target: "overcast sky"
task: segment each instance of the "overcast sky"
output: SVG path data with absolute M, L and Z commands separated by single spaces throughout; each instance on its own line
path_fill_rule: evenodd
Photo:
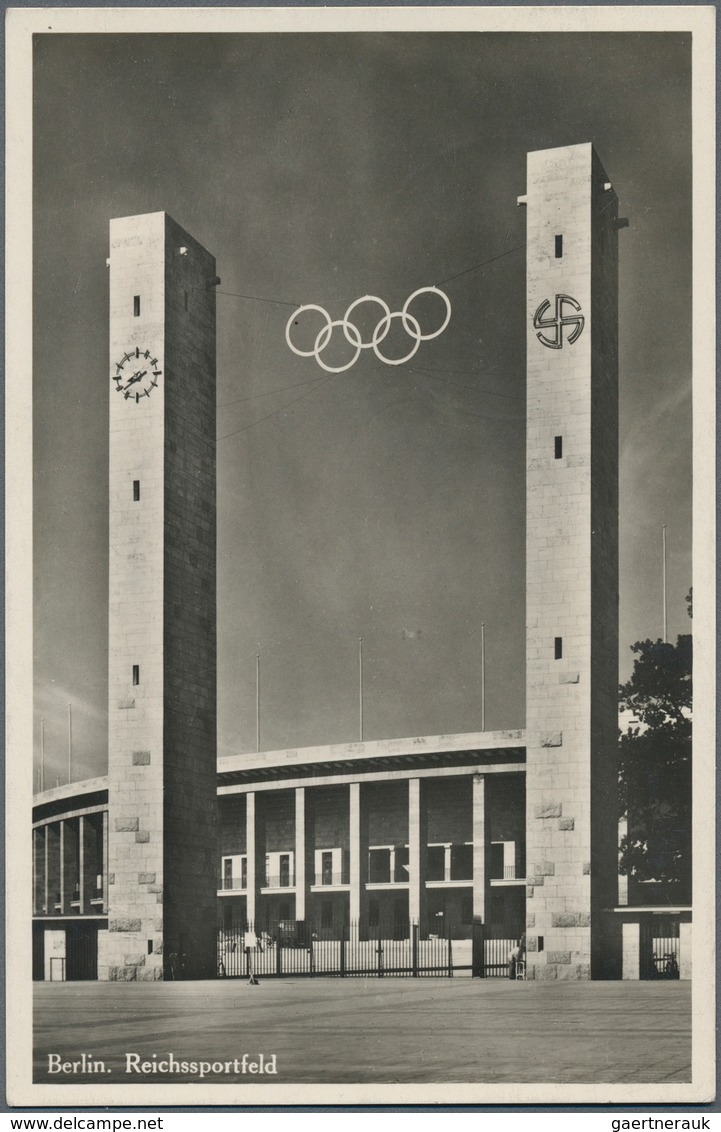
M 262 747 L 268 749 L 357 739 L 357 649 L 364 637 L 366 739 L 480 729 L 480 622 L 486 621 L 487 728 L 524 727 L 525 351 L 525 212 L 515 201 L 525 190 L 526 151 L 593 141 L 631 224 L 620 234 L 621 676 L 630 672 L 632 641 L 661 635 L 661 525 L 668 524 L 669 632 L 689 631 L 684 598 L 691 583 L 691 256 L 690 37 L 679 34 L 356 34 L 348 35 L 36 35 L 34 147 L 34 460 L 36 758 L 40 717 L 45 719 L 47 786 L 66 779 L 68 701 L 73 703 L 75 777 L 106 772 L 107 615 L 108 223 L 111 217 L 165 210 L 213 253 L 218 261 L 218 754 L 255 750 L 255 655 L 262 654 Z M 385 366 L 366 350 L 353 368 L 334 377 L 288 350 L 283 332 L 294 303 L 324 303 L 337 319 L 353 299 L 374 293 L 397 311 L 416 288 L 441 283 L 453 306 L 450 325 L 403 366 Z M 430 327 L 441 308 L 417 304 Z M 387 350 L 403 351 L 397 320 Z

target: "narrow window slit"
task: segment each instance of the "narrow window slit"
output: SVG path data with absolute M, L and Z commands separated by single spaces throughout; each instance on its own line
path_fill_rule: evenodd
M 133 501 L 140 501 L 140 480 L 133 480 Z
M 562 659 L 563 651 L 563 643 L 561 637 L 556 637 L 554 640 L 555 659 Z
M 555 459 L 561 459 L 563 455 L 563 436 L 555 436 L 554 441 Z
M 135 295 L 133 300 L 134 316 L 137 317 L 140 315 L 140 295 Z
M 563 254 L 563 234 L 555 234 L 555 258 L 562 258 Z
M 132 682 L 134 686 L 138 686 L 140 682 L 140 670 L 139 665 L 136 664 L 132 666 Z

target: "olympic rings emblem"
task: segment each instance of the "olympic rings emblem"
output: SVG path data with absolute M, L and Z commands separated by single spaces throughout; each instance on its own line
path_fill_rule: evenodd
M 400 311 L 391 312 L 387 304 L 377 296 L 365 295 L 351 303 L 341 319 L 333 320 L 324 308 L 315 304 L 307 304 L 296 309 L 290 317 L 286 326 L 285 335 L 288 346 L 297 355 L 303 357 L 315 357 L 319 365 L 329 373 L 341 373 L 351 368 L 358 359 L 362 350 L 372 349 L 379 360 L 388 365 L 397 366 L 409 361 L 417 351 L 421 342 L 438 337 L 448 326 L 451 315 L 451 304 L 446 294 L 434 286 L 420 288 L 411 294 Z M 444 301 L 446 309 L 445 318 L 439 328 L 423 335 L 418 321 L 409 311 L 410 304 L 422 293 L 434 293 Z M 307 311 L 316 311 L 324 317 L 325 323 L 316 336 L 313 349 L 303 350 L 294 345 L 290 338 L 291 326 L 297 321 L 298 315 Z M 408 353 L 399 358 L 388 358 L 378 348 L 390 331 L 392 319 L 401 319 L 404 330 L 415 341 Z M 329 365 L 319 356 L 329 343 L 335 327 L 340 327 L 346 340 L 355 349 L 351 362 L 335 367 Z M 363 303 L 376 303 L 383 312 L 368 342 L 363 340 L 361 332 L 350 319 L 352 312 Z

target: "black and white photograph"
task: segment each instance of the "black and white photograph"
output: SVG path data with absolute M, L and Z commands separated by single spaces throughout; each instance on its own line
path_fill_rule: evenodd
M 7 584 L 8 1103 L 17 1106 L 709 1103 L 714 1097 L 715 550 L 714 7 L 8 9 Z

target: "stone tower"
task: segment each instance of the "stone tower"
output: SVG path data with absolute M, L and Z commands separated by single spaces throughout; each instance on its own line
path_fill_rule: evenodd
M 199 978 L 215 973 L 216 803 L 216 682 L 215 259 L 165 214 L 161 212 L 113 220 L 110 225 L 109 690 L 109 765 L 108 932 L 100 953 L 100 978 L 121 979 Z
M 618 636 L 618 236 L 617 197 L 590 143 L 529 153 L 527 172 L 527 264 L 527 917 L 528 977 L 549 979 L 603 978 L 617 974 L 605 912 L 616 904 L 617 862 L 616 835 Z

